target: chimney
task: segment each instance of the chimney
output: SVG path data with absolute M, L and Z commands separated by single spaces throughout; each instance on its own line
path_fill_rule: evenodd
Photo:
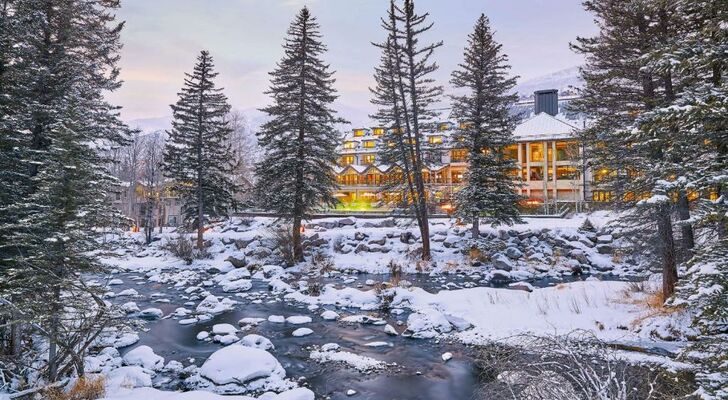
M 535 115 L 536 114 L 543 112 L 553 116 L 557 115 L 559 111 L 558 108 L 558 89 L 549 89 L 547 90 L 539 90 L 534 92 Z

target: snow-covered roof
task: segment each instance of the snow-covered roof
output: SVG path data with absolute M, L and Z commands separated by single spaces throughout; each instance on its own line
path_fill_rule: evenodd
M 546 113 L 542 112 L 518 124 L 513 133 L 514 141 L 539 140 L 549 140 L 574 137 L 578 128 L 558 118 Z

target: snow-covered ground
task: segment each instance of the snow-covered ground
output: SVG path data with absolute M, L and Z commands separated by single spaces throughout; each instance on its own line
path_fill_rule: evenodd
M 299 350 L 306 354 L 295 362 L 340 366 L 364 374 L 385 374 L 394 367 L 407 374 L 408 366 L 387 352 L 393 346 L 418 346 L 429 341 L 478 344 L 522 334 L 559 335 L 581 329 L 604 341 L 672 348 L 689 332 L 689 315 L 652 308 L 650 299 L 657 286 L 655 280 L 639 285 L 620 279 L 650 276 L 636 262 L 620 252 L 620 236 L 605 227 L 610 215 L 601 213 L 589 215 L 594 231 L 580 230 L 586 216 L 563 219 L 532 219 L 510 228 L 482 228 L 483 239 L 476 255 L 470 249 L 469 228 L 448 220 L 432 221 L 433 263 L 421 264 L 413 255 L 420 242 L 417 228 L 405 221 L 346 218 L 315 220 L 306 225 L 305 241 L 309 262 L 285 269 L 272 232 L 276 223 L 269 218 L 237 219 L 214 225 L 205 233 L 210 258 L 194 260 L 189 266 L 164 249 L 178 234 L 168 229 L 149 247 L 140 246 L 141 234 L 130 234 L 119 241 L 118 257 L 105 260 L 116 272 L 109 279 L 95 283 L 107 285 L 107 298 L 123 307 L 131 318 L 144 318 L 151 324 L 176 320 L 178 329 L 210 326 L 192 333 L 201 346 L 221 346 L 201 363 L 178 359 L 166 360 L 146 345 L 132 347 L 145 334 L 131 331 L 111 332 L 100 340 L 107 348 L 87 358 L 88 370 L 106 375 L 107 399 L 217 399 L 209 392 L 238 395 L 232 399 L 302 399 L 314 399 L 314 392 L 301 386 L 300 377 L 287 375 L 292 341 L 300 341 Z M 262 315 L 247 314 L 232 321 L 225 316 L 284 303 L 300 311 Z M 334 340 L 347 330 L 355 331 L 366 326 L 371 338 L 354 347 Z M 660 362 L 675 368 L 688 368 L 665 357 L 629 354 L 624 357 L 631 362 Z M 392 263 L 406 271 L 395 286 L 386 283 Z M 187 391 L 183 397 L 160 389 L 177 380 Z M 451 351 L 433 361 L 454 366 Z M 123 356 L 113 348 L 127 348 Z M 290 349 L 280 354 L 280 346 Z M 275 336 L 263 337 L 263 331 Z

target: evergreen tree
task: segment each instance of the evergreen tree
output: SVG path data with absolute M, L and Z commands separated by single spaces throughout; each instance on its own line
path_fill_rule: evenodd
M 695 326 L 703 335 L 688 349 L 709 355 L 696 360 L 704 366 L 696 376 L 701 397 L 707 399 L 728 397 L 728 299 L 728 174 L 728 114 L 728 78 L 728 3 L 702 0 L 681 0 L 676 3 L 680 39 L 666 43 L 655 51 L 652 58 L 655 69 L 664 74 L 670 73 L 679 76 L 684 83 L 677 90 L 674 105 L 657 109 L 651 119 L 653 125 L 670 127 L 680 133 L 674 152 L 681 154 L 684 161 L 676 174 L 684 182 L 683 186 L 698 195 L 691 217 L 703 239 L 696 246 L 695 256 L 687 263 L 687 273 L 677 292 L 673 305 L 686 305 L 693 314 Z
M 516 77 L 508 77 L 507 56 L 501 53 L 502 46 L 494 41 L 487 17 L 483 13 L 477 21 L 473 32 L 469 36 L 463 63 L 452 75 L 451 85 L 466 92 L 459 96 L 452 96 L 453 104 L 452 116 L 460 123 L 455 139 L 464 144 L 468 150 L 468 170 L 464 187 L 456 193 L 457 214 L 472 221 L 472 238 L 477 239 L 479 235 L 479 219 L 482 214 L 494 225 L 504 223 L 510 225 L 519 220 L 517 185 L 513 180 L 512 172 L 518 168 L 514 161 L 506 156 L 505 148 L 513 143 L 512 136 L 518 117 L 510 116 L 509 109 L 517 99 L 517 94 L 508 94 L 516 83 Z
M 117 318 L 111 307 L 101 299 L 100 289 L 86 286 L 84 273 L 104 271 L 96 256 L 102 248 L 100 228 L 110 226 L 121 217 L 106 202 L 106 194 L 114 180 L 106 170 L 107 160 L 102 155 L 110 148 L 124 143 L 128 129 L 119 121 L 117 108 L 105 101 L 104 94 L 119 87 L 117 63 L 120 46 L 119 35 L 122 24 L 117 23 L 113 14 L 119 2 L 106 0 L 89 1 L 15 0 L 2 5 L 9 6 L 13 29 L 2 28 L 0 43 L 10 43 L 13 50 L 5 56 L 0 89 L 8 114 L 0 116 L 3 139 L 11 138 L 11 146 L 1 146 L 3 160 L 13 160 L 3 178 L 10 176 L 19 196 L 2 197 L 3 227 L 2 251 L 5 267 L 0 276 L 0 299 L 4 310 L 12 310 L 12 320 L 25 324 L 21 346 L 29 344 L 32 335 L 40 335 L 48 342 L 47 367 L 42 371 L 51 381 L 74 370 L 83 374 L 83 354 L 104 327 L 112 323 Z M 25 357 L 34 350 L 28 346 L 20 353 Z
M 175 182 L 173 188 L 183 201 L 183 211 L 185 220 L 191 222 L 197 230 L 197 248 L 202 251 L 204 244 L 203 237 L 205 216 L 216 217 L 226 217 L 231 209 L 236 206 L 233 194 L 236 188 L 231 178 L 232 172 L 235 168 L 229 141 L 231 129 L 225 118 L 231 108 L 221 88 L 216 88 L 213 80 L 219 74 L 214 71 L 213 60 L 208 51 L 202 51 L 198 57 L 192 74 L 187 74 L 176 104 L 171 106 L 173 113 L 172 130 L 167 132 L 169 137 L 165 145 L 164 164 L 165 174 Z
M 375 116 L 383 125 L 391 128 L 389 133 L 384 137 L 388 144 L 383 157 L 404 171 L 400 174 L 394 174 L 390 179 L 401 182 L 401 186 L 407 189 L 403 200 L 412 206 L 418 225 L 422 242 L 422 259 L 426 261 L 431 258 L 430 248 L 428 198 L 423 173 L 431 154 L 424 138 L 424 130 L 430 121 L 438 116 L 432 105 L 439 101 L 443 87 L 435 85 L 431 75 L 439 67 L 429 59 L 442 42 L 421 45 L 421 36 L 431 29 L 432 24 L 427 21 L 428 13 L 422 15 L 416 14 L 413 0 L 405 0 L 401 7 L 391 0 L 387 17 L 382 19 L 382 27 L 387 33 L 387 38 L 384 43 L 374 45 L 382 50 L 382 65 L 374 70 L 377 87 L 371 91 L 376 96 L 384 96 L 371 101 L 379 106 L 379 110 Z
M 600 32 L 594 38 L 579 38 L 573 48 L 586 56 L 586 65 L 580 69 L 586 85 L 580 92 L 581 98 L 574 102 L 576 108 L 592 117 L 592 124 L 583 133 L 583 139 L 590 149 L 590 158 L 597 171 L 607 170 L 598 176 L 600 188 L 611 192 L 616 207 L 624 211 L 621 221 L 625 234 L 646 252 L 660 260 L 663 277 L 663 294 L 666 300 L 672 295 L 677 279 L 677 256 L 672 217 L 674 206 L 673 195 L 684 194 L 684 189 L 674 175 L 681 162 L 666 151 L 677 138 L 676 132 L 672 129 L 650 123 L 649 116 L 656 108 L 671 104 L 674 98 L 675 84 L 671 76 L 658 73 L 649 64 L 649 54 L 675 36 L 674 11 L 668 2 L 656 2 L 607 0 L 603 1 L 585 1 L 585 8 L 595 15 Z
M 336 200 L 333 194 L 337 186 L 332 166 L 336 163 L 336 147 L 339 137 L 334 124 L 347 122 L 336 116 L 331 105 L 337 97 L 334 87 L 334 73 L 321 59 L 327 48 L 322 42 L 319 25 L 305 6 L 290 25 L 284 45 L 284 56 L 271 74 L 271 87 L 266 93 L 272 96 L 273 104 L 262 109 L 272 119 L 263 125 L 257 134 L 259 142 L 265 153 L 261 162 L 257 164 L 256 173 L 257 177 L 256 192 L 263 206 L 282 215 L 293 222 L 292 231 L 294 262 L 303 261 L 303 250 L 301 242 L 301 224 L 315 208 L 325 204 L 334 205 Z

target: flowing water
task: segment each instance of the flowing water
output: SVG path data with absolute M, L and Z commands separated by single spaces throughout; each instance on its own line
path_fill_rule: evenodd
M 289 302 L 270 292 L 266 282 L 253 279 L 253 288 L 245 293 L 248 298 L 242 298 L 229 293 L 222 293 L 217 286 L 204 288 L 217 296 L 226 296 L 241 302 L 233 310 L 215 316 L 212 320 L 191 325 L 180 325 L 176 319 L 168 318 L 147 323 L 138 343 L 122 350 L 122 354 L 139 345 L 148 345 L 167 362 L 171 360 L 201 365 L 207 357 L 223 345 L 197 340 L 195 335 L 202 330 L 211 331 L 214 324 L 227 323 L 237 327 L 240 319 L 246 317 L 266 318 L 271 315 L 309 315 L 313 320 L 310 324 L 296 325 L 265 322 L 242 332 L 259 334 L 271 340 L 275 347 L 272 353 L 286 369 L 288 377 L 303 378 L 302 382 L 316 393 L 317 398 L 344 399 L 349 388 L 358 391 L 356 399 L 474 399 L 478 386 L 477 370 L 473 359 L 474 351 L 466 346 L 437 339 L 425 340 L 386 335 L 382 326 L 367 324 L 347 324 L 335 321 L 325 321 L 319 316 L 324 309 L 334 310 L 342 316 L 364 313 L 381 317 L 394 326 L 407 320 L 407 312 L 397 315 L 326 306 L 310 312 L 306 305 Z M 143 296 L 139 298 L 118 297 L 117 302 L 135 301 L 141 309 L 151 307 L 160 308 L 167 316 L 180 306 L 193 310 L 195 306 L 185 305 L 184 291 L 173 287 L 174 282 L 163 284 L 149 282 L 141 274 L 123 273 L 114 276 L 122 279 L 124 284 L 111 287 L 117 292 L 126 288 L 134 288 Z M 338 343 L 342 350 L 369 357 L 395 365 L 382 371 L 364 373 L 337 363 L 319 363 L 308 358 L 310 346 L 319 346 L 327 343 Z M 477 276 L 445 275 L 434 277 L 423 275 L 405 275 L 405 279 L 430 292 L 435 292 L 447 287 L 452 288 L 482 285 Z M 328 278 L 322 283 L 334 283 L 339 286 L 368 287 L 363 284 L 368 278 L 378 282 L 387 281 L 388 275 L 359 274 L 347 277 Z M 166 379 L 162 373 L 156 380 L 162 388 L 175 389 L 179 381 Z M 301 327 L 311 328 L 315 333 L 302 337 L 293 337 L 290 332 Z M 536 286 L 545 286 L 555 284 L 551 279 L 530 282 Z M 365 345 L 371 342 L 389 342 L 391 346 L 371 347 Z M 444 363 L 441 355 L 450 351 L 454 358 Z M 159 302 L 165 298 L 170 302 Z

